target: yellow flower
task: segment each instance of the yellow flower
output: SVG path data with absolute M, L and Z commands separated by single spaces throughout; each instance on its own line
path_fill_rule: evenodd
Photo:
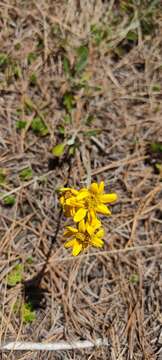
M 96 218 L 96 213 L 98 213 L 106 215 L 110 215 L 111 213 L 110 209 L 104 204 L 111 203 L 117 200 L 117 196 L 116 193 L 105 194 L 104 191 L 104 183 L 103 181 L 99 183 L 101 184 L 93 183 L 92 183 L 88 189 L 84 188 L 78 191 L 78 192 L 74 197 L 73 195 L 68 197 L 65 202 L 67 206 L 76 210 L 74 211 L 73 212 L 73 218 L 75 222 L 79 222 L 87 216 L 88 221 L 90 222 L 94 219 Z
M 70 207 L 67 203 L 67 199 L 76 198 L 76 197 L 79 193 L 79 191 L 72 188 L 61 188 L 60 191 L 62 193 L 59 200 L 61 205 L 62 205 L 64 213 L 66 217 L 74 217 L 75 213 L 78 209 L 78 207 L 82 205 L 83 204 L 78 204 L 74 206 L 70 205 Z
M 78 228 L 73 228 L 75 227 L 68 226 L 64 233 L 64 237 L 72 238 L 65 243 L 65 248 L 73 247 L 72 254 L 73 256 L 77 256 L 80 252 L 86 248 L 91 245 L 97 247 L 102 247 L 104 244 L 102 238 L 104 235 L 104 229 L 100 227 L 101 225 L 100 221 L 96 219 L 90 223 L 86 222 L 83 220 L 78 224 Z

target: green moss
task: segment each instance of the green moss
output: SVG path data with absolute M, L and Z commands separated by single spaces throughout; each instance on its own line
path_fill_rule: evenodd
M 17 121 L 16 122 L 16 128 L 19 130 L 21 130 L 25 128 L 27 124 L 27 121 L 25 120 L 19 120 Z
M 14 205 L 16 201 L 16 197 L 13 195 L 8 195 L 10 196 L 5 196 L 3 200 L 4 205 L 9 206 L 13 206 Z
M 32 170 L 30 167 L 26 167 L 28 168 L 25 168 L 22 170 L 21 171 L 19 174 L 20 179 L 23 181 L 27 181 L 31 179 L 32 179 L 33 175 Z
M 12 286 L 14 286 L 22 281 L 23 277 L 23 265 L 21 264 L 17 264 L 8 275 L 7 278 L 7 285 Z
M 36 318 L 36 313 L 33 309 L 31 304 L 30 303 L 26 303 L 22 305 L 21 310 L 21 314 L 23 323 L 29 324 L 33 322 Z
M 139 282 L 139 275 L 135 273 L 131 275 L 129 280 L 130 282 L 131 283 L 135 285 L 136 284 Z

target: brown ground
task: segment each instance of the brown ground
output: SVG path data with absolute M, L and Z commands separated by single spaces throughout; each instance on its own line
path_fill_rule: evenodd
M 1 359 L 53 359 L 160 360 L 162 341 L 160 337 L 162 322 L 162 192 L 161 175 L 156 165 L 161 163 L 161 150 L 154 152 L 150 150 L 150 144 L 162 142 L 162 12 L 161 1 L 151 1 L 51 0 L 44 1 L 2 0 L 0 4 L 0 163 L 1 173 L 6 173 L 6 177 L 1 185 L 0 254 L 0 335 L 2 342 L 13 340 L 40 341 L 75 340 L 107 338 L 110 346 L 85 351 L 49 352 L 2 352 Z M 91 169 L 92 180 L 105 181 L 107 191 L 117 192 L 119 199 L 112 209 L 113 216 L 103 221 L 106 232 L 104 250 L 91 249 L 76 258 L 72 258 L 70 252 L 64 249 L 62 236 L 65 220 L 62 215 L 59 227 L 60 212 L 58 202 L 57 189 L 68 181 L 69 186 L 79 187 L 84 185 Z M 65 153 L 58 161 L 50 151 L 57 143 L 69 140 L 72 136 L 76 150 L 71 159 L 67 152 L 74 145 L 66 145 Z M 15 286 L 9 286 L 7 274 L 12 272 L 16 264 L 23 264 L 23 275 Z M 22 321 L 21 309 L 24 303 L 30 303 L 36 317 L 31 323 Z M 48 129 L 46 137 L 30 128 L 35 116 L 41 117 Z M 33 177 L 24 182 L 19 176 L 20 170 L 31 166 Z M 13 206 L 6 206 L 2 197 L 11 192 L 17 200 Z M 81 62 L 82 69 L 76 70 L 80 58 L 76 51 L 80 46 L 84 46 L 83 52 L 89 51 Z M 16 128 L 18 120 L 26 120 L 26 128 L 22 130 Z M 40 272 L 45 263 L 44 272 Z

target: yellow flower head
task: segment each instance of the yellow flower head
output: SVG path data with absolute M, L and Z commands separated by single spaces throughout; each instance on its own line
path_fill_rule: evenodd
M 77 256 L 80 252 L 86 248 L 91 245 L 97 247 L 102 247 L 104 244 L 102 238 L 104 235 L 104 229 L 102 228 L 99 229 L 100 225 L 101 226 L 100 222 L 96 218 L 90 225 L 87 221 L 86 223 L 83 219 L 78 225 L 78 228 L 73 228 L 75 227 L 68 226 L 64 233 L 64 237 L 72 238 L 65 243 L 65 248 L 73 247 L 72 254 L 73 256 Z
M 67 205 L 72 208 L 75 208 L 75 213 L 73 217 L 73 218 L 75 222 L 79 222 L 87 216 L 88 220 L 91 221 L 96 217 L 96 213 L 98 213 L 106 215 L 110 215 L 111 213 L 110 209 L 104 204 L 111 203 L 117 200 L 117 196 L 116 193 L 105 194 L 104 191 L 104 183 L 103 181 L 99 183 L 101 184 L 93 183 L 92 183 L 88 189 L 84 188 L 78 191 L 78 193 L 74 196 L 68 197 L 68 199 L 66 199 L 66 205 Z
M 65 244 L 65 248 L 73 247 L 72 254 L 76 257 L 79 253 L 90 245 L 98 247 L 102 247 L 104 243 L 102 239 L 104 232 L 103 227 L 102 229 L 101 221 L 97 218 L 97 214 L 111 215 L 111 212 L 105 204 L 111 203 L 117 200 L 117 196 L 115 193 L 105 194 L 104 191 L 104 183 L 103 181 L 98 184 L 93 182 L 88 188 L 83 188 L 79 190 L 68 188 L 64 188 L 60 189 L 61 193 L 60 202 L 63 208 L 64 213 L 66 217 L 72 217 L 77 227 L 68 226 L 65 232 L 64 231 L 64 236 L 70 238 Z
M 73 198 L 75 199 L 76 197 L 79 193 L 79 191 L 71 188 L 62 188 L 60 189 L 61 195 L 59 201 L 63 208 L 64 213 L 66 217 L 74 217 L 75 213 L 78 209 L 78 206 L 75 205 L 75 206 L 70 205 L 70 207 L 67 203 L 67 200 Z

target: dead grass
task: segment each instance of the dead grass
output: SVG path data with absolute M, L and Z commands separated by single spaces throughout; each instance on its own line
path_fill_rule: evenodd
M 160 359 L 161 354 L 160 333 L 162 318 L 161 312 L 162 268 L 162 186 L 161 179 L 148 160 L 147 144 L 162 141 L 162 105 L 161 101 L 162 91 L 162 22 L 160 1 L 142 1 L 139 7 L 136 1 L 103 1 L 99 0 L 37 1 L 4 0 L 0 3 L 0 166 L 5 173 L 5 181 L 1 184 L 0 227 L 1 240 L 0 253 L 0 337 L 2 342 L 13 340 L 40 341 L 74 340 L 107 338 L 110 346 L 84 351 L 70 351 L 53 354 L 49 352 L 2 352 L 2 359 L 108 359 L 117 360 Z M 106 231 L 104 250 L 89 249 L 87 253 L 74 258 L 63 248 L 62 231 L 65 221 L 62 215 L 58 229 L 58 221 L 60 217 L 56 188 L 67 182 L 78 187 L 91 177 L 95 180 L 105 180 L 106 187 L 118 193 L 119 201 L 113 208 L 113 217 L 104 220 Z M 64 156 L 59 160 L 54 159 L 51 150 L 56 144 L 73 137 L 76 144 L 75 157 Z M 11 288 L 7 283 L 7 276 L 18 262 L 23 264 L 23 279 Z M 77 50 L 81 45 L 89 49 L 88 60 L 80 74 L 76 72 Z M 31 302 L 36 316 L 35 320 L 30 323 L 23 323 L 20 308 L 24 302 Z M 31 127 L 32 121 L 37 116 L 41 118 L 48 130 L 46 137 L 34 132 Z M 19 176 L 20 171 L 28 167 L 32 168 L 32 178 L 22 181 Z M 3 199 L 6 194 L 15 196 L 16 203 L 12 206 L 4 206 Z M 18 120 L 27 121 L 26 129 L 21 130 L 15 129 Z M 72 96 L 72 104 L 69 111 L 65 103 L 65 94 Z M 68 58 L 68 68 L 66 73 L 64 62 Z M 64 127 L 63 134 L 59 133 L 60 126 Z M 156 161 L 161 164 L 160 155 Z

